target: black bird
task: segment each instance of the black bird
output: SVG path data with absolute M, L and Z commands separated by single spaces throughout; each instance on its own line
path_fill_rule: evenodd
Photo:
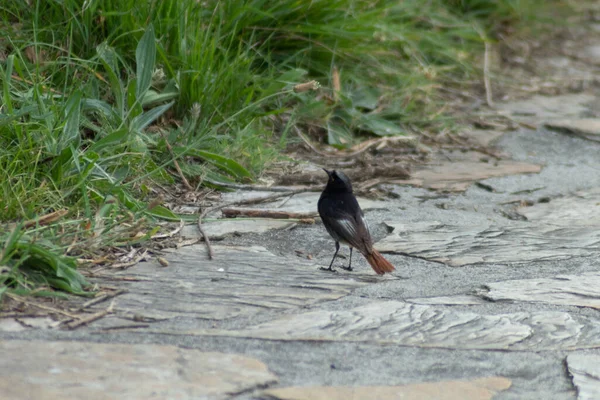
M 340 243 L 348 245 L 350 249 L 350 258 L 348 266 L 343 268 L 352 271 L 351 262 L 353 248 L 359 250 L 367 260 L 375 272 L 380 275 L 394 271 L 395 267 L 374 249 L 368 226 L 363 213 L 352 191 L 352 186 L 350 180 L 344 173 L 336 171 L 329 171 L 324 169 L 330 178 L 318 202 L 318 211 L 325 227 L 334 240 L 336 249 L 332 260 L 327 270 L 333 271 L 332 266 L 340 247 Z

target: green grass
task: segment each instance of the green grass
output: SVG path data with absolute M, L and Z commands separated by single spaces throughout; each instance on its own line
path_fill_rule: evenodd
M 540 0 L 445 0 L 363 1 L 343 0 L 283 1 L 109 0 L 35 0 L 0 4 L 0 177 L 0 278 L 0 289 L 25 293 L 40 286 L 82 294 L 87 284 L 76 271 L 75 257 L 91 257 L 103 247 L 127 245 L 142 240 L 133 233 L 143 224 L 147 239 L 155 220 L 179 218 L 161 205 L 149 207 L 155 185 L 171 185 L 180 181 L 167 140 L 187 179 L 196 187 L 236 181 L 252 181 L 290 143 L 289 128 L 294 124 L 309 130 L 330 145 L 344 148 L 371 136 L 404 135 L 406 126 L 425 127 L 444 122 L 442 87 L 480 79 L 478 63 L 483 47 L 481 32 L 493 40 L 508 27 L 539 26 L 543 15 L 557 3 Z M 20 223 L 65 208 L 69 214 L 51 223 Z M 294 93 L 293 86 L 316 78 L 322 85 L 320 92 Z M 339 92 L 334 93 L 334 70 L 339 71 Z

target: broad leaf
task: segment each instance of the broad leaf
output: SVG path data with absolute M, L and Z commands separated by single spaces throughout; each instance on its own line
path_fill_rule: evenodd
M 150 87 L 156 58 L 156 45 L 153 25 L 151 23 L 147 28 L 136 49 L 137 78 L 136 97 L 141 104 L 141 102 L 146 92 Z

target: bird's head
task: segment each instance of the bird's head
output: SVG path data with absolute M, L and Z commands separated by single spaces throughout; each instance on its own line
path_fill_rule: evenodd
M 324 170 L 328 175 L 329 179 L 327 183 L 326 190 L 342 192 L 352 193 L 352 186 L 349 178 L 342 172 L 333 170 L 331 171 L 324 169 Z

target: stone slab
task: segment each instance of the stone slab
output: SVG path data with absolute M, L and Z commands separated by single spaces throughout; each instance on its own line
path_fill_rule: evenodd
M 401 221 L 385 221 L 388 225 L 394 228 L 392 233 L 376 244 L 378 250 L 384 252 L 399 253 L 442 263 L 452 266 L 461 266 L 480 263 L 523 264 L 534 261 L 561 260 L 572 258 L 597 255 L 600 250 L 600 190 L 595 189 L 585 192 L 581 192 L 545 203 L 538 203 L 533 206 L 519 209 L 519 213 L 526 217 L 529 221 L 512 221 L 502 225 L 490 222 L 473 223 L 466 220 L 460 223 L 448 224 L 437 221 L 423 221 L 408 223 Z
M 565 119 L 550 121 L 544 124 L 549 129 L 581 137 L 589 140 L 600 141 L 600 119 L 594 118 L 583 118 L 581 119 Z
M 353 387 L 341 386 L 291 387 L 270 389 L 262 393 L 279 400 L 357 400 L 361 399 L 378 400 L 395 400 L 399 399 L 410 400 L 490 400 L 498 393 L 507 389 L 511 386 L 511 380 L 501 377 L 489 377 L 464 381 L 448 381 L 421 383 L 398 386 L 371 386 Z
M 488 284 L 486 289 L 482 294 L 484 298 L 494 301 L 520 301 L 595 308 L 600 310 L 600 271 L 578 275 L 561 275 L 554 278 L 544 278 L 502 281 Z
M 482 154 L 473 152 L 469 154 L 461 154 L 459 158 L 449 160 L 434 162 L 428 164 L 420 169 L 413 171 L 410 180 L 399 180 L 393 181 L 390 183 L 403 184 L 448 192 L 461 192 L 466 190 L 469 186 L 475 182 L 495 177 L 520 174 L 524 174 L 539 173 L 542 168 L 540 165 L 510 160 L 501 160 L 493 162 L 485 162 L 480 160 Z
M 296 223 L 292 221 L 271 219 L 255 218 L 257 219 L 224 219 L 216 221 L 205 222 L 201 225 L 210 239 L 219 240 L 231 235 L 240 234 L 254 233 L 258 234 L 267 232 L 272 230 L 276 230 L 288 228 Z M 182 238 L 199 238 L 201 235 L 196 224 L 185 225 L 181 232 Z
M 340 311 L 319 310 L 288 316 L 237 331 L 211 330 L 184 333 L 202 335 L 244 337 L 285 341 L 318 341 L 367 342 L 429 348 L 508 350 L 564 350 L 600 347 L 600 321 L 582 317 L 575 319 L 569 313 L 544 311 L 488 315 L 396 301 L 378 301 L 348 310 Z
M 600 356 L 596 355 L 588 354 L 573 353 L 568 355 L 566 360 L 569 373 L 572 377 L 574 385 L 577 389 L 577 400 L 595 400 L 600 399 Z
M 536 124 L 541 120 L 548 121 L 554 119 L 575 118 L 579 118 L 588 111 L 588 105 L 595 100 L 595 96 L 590 94 L 582 93 L 567 94 L 556 96 L 535 95 L 530 98 L 503 103 L 496 104 L 496 108 L 509 114 L 515 119 L 531 122 Z
M 270 372 L 265 364 L 255 359 L 239 355 L 184 349 L 172 346 L 132 344 L 104 344 L 66 341 L 56 342 L 16 341 L 0 341 L 0 396 L 6 400 L 29 400 L 34 399 L 55 400 L 98 400 L 121 399 L 135 400 L 160 399 L 194 400 L 203 399 L 227 399 L 229 395 L 249 390 L 276 382 L 278 378 Z
M 317 205 L 321 192 L 307 192 L 297 194 L 287 198 L 283 198 L 279 200 L 253 206 L 253 208 L 275 210 L 280 211 L 302 213 L 309 213 L 313 212 L 317 215 Z M 273 194 L 273 192 L 247 192 L 240 191 L 223 194 L 223 200 L 228 201 L 237 201 L 245 199 L 258 198 Z M 373 200 L 359 196 L 357 198 L 363 210 L 387 208 L 389 204 L 383 201 Z M 325 187 L 326 179 L 324 179 L 323 189 Z
M 215 259 L 208 261 L 204 244 L 182 248 L 168 257 L 169 267 L 162 267 L 156 262 L 143 262 L 130 269 L 113 274 L 114 280 L 104 283 L 125 288 L 127 292 L 118 297 L 115 308 L 116 315 L 129 318 L 139 314 L 150 318 L 161 319 L 180 317 L 211 319 L 223 319 L 256 313 L 262 311 L 291 309 L 337 299 L 350 293 L 352 289 L 369 284 L 349 275 L 327 273 L 318 270 L 319 266 L 315 262 L 292 256 L 277 256 L 260 246 L 214 246 Z M 127 281 L 120 281 L 119 277 L 127 277 Z

